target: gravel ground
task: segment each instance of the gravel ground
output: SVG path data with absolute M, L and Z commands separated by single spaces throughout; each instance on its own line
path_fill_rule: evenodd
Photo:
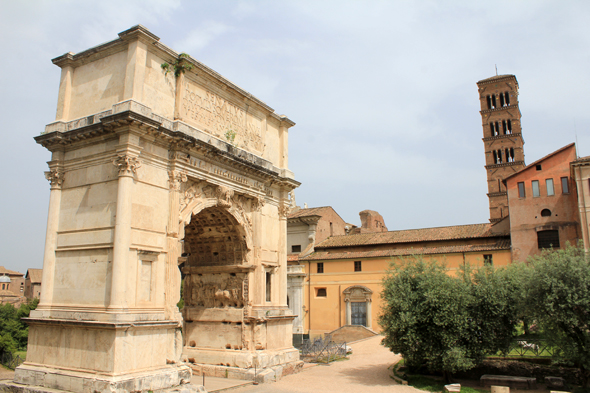
M 14 370 L 11 370 L 4 367 L 5 366 L 0 365 L 0 381 L 3 380 L 12 380 L 14 376 Z
M 392 353 L 386 348 L 380 345 L 383 336 L 376 336 L 369 339 L 350 344 L 353 350 L 353 354 L 349 356 L 349 360 L 334 362 L 329 365 L 320 365 L 308 368 L 297 374 L 286 376 L 278 382 L 232 389 L 232 393 L 253 392 L 268 393 L 331 392 L 345 393 L 349 392 L 362 393 L 382 392 L 409 393 L 424 392 L 411 387 L 397 384 L 390 376 L 392 372 L 388 369 L 391 365 L 399 360 L 400 356 Z

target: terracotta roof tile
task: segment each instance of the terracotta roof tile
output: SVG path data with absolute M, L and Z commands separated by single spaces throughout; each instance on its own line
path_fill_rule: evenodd
M 303 209 L 298 210 L 288 215 L 288 218 L 295 218 L 313 216 L 321 216 L 323 212 L 324 212 L 329 209 L 333 211 L 333 208 L 329 206 L 325 206 L 327 207 L 319 207 Z
M 39 269 L 32 268 L 28 269 L 26 277 L 30 278 L 31 283 L 41 283 L 42 279 L 42 271 L 44 270 L 40 269 Z
M 287 257 L 287 261 L 290 262 L 297 262 L 299 259 L 299 254 L 288 254 Z
M 477 224 L 430 228 L 393 231 L 374 233 L 356 234 L 330 237 L 315 247 L 317 249 L 353 246 L 385 244 L 398 243 L 406 243 L 430 241 L 452 240 L 465 239 L 497 237 L 503 235 L 491 232 L 491 224 L 487 223 Z
M 349 259 L 353 259 L 383 257 L 407 256 L 424 254 L 422 255 L 445 254 L 471 252 L 478 252 L 500 250 L 510 250 L 510 241 L 506 239 L 491 244 L 450 246 L 395 249 L 350 252 L 328 252 L 324 251 L 316 252 L 299 260 L 303 261 L 324 260 Z
M 23 274 L 19 272 L 13 271 L 7 269 L 2 266 L 0 266 L 0 275 L 8 274 L 9 275 L 18 275 L 22 276 Z

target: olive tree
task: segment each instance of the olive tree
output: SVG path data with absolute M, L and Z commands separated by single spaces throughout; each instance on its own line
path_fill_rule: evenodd
M 453 373 L 470 369 L 481 363 L 485 356 L 508 348 L 516 324 L 514 299 L 515 293 L 510 286 L 509 273 L 488 268 L 475 270 L 467 269 L 452 277 L 442 263 L 425 261 L 421 256 L 403 259 L 392 265 L 384 280 L 382 296 L 385 302 L 380 320 L 385 337 L 382 343 L 394 352 L 401 354 L 410 368 L 425 366 L 431 371 L 441 371 L 448 382 Z
M 528 303 L 535 318 L 539 324 L 548 343 L 554 347 L 556 360 L 574 365 L 580 369 L 585 388 L 590 386 L 590 260 L 588 255 L 582 247 L 569 246 L 561 250 L 549 250 L 531 259 L 530 263 L 534 269 L 529 283 L 528 296 Z

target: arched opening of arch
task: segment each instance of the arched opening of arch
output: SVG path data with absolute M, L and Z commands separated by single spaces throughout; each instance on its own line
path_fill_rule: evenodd
M 234 217 L 226 210 L 216 207 L 209 207 L 192 216 L 190 223 L 185 226 L 184 249 L 186 260 L 185 266 L 222 266 L 241 265 L 246 261 L 247 246 L 243 230 Z
M 243 309 L 248 299 L 248 275 L 252 267 L 247 264 L 248 248 L 245 230 L 236 219 L 227 209 L 215 206 L 206 208 L 191 216 L 190 222 L 184 227 L 183 251 L 184 265 L 182 269 L 184 276 L 184 307 L 182 312 L 184 320 L 184 348 L 209 348 L 238 350 L 244 347 L 242 334 L 243 322 Z

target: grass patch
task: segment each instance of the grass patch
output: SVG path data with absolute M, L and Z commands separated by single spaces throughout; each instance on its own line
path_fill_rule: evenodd
M 24 351 L 15 351 L 13 355 L 14 355 L 15 358 L 17 355 L 21 357 L 20 358 L 24 360 L 25 358 L 26 360 L 26 356 L 27 352 L 26 350 Z

